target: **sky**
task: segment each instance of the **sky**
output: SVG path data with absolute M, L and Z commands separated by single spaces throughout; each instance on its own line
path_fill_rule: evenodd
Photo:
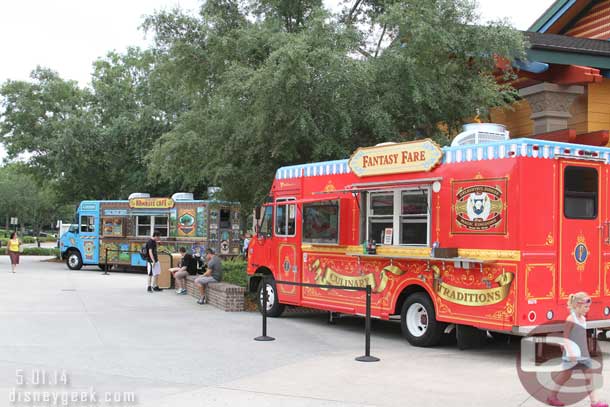
M 58 72 L 62 78 L 76 80 L 83 86 L 88 84 L 94 61 L 111 50 L 122 52 L 129 46 L 145 47 L 150 44 L 152 36 L 139 29 L 143 16 L 153 14 L 155 10 L 170 9 L 177 6 L 187 10 L 197 10 L 201 0 L 12 0 L 0 0 L 0 77 L 0 84 L 7 80 L 27 80 L 31 71 L 38 65 L 50 68 Z M 484 21 L 506 18 L 518 29 L 525 30 L 552 4 L 554 0 L 513 0 L 509 2 L 498 0 L 479 0 L 479 10 Z M 329 7 L 334 8 L 343 0 L 324 0 Z
M 144 17 L 160 10 L 167 10 L 177 7 L 194 12 L 199 9 L 202 0 L 0 0 L 0 84 L 8 80 L 28 80 L 31 71 L 38 65 L 54 70 L 64 79 L 76 80 L 83 87 L 88 85 L 92 69 L 92 63 L 112 50 L 123 52 L 130 46 L 139 46 L 145 48 L 151 44 L 152 34 L 147 36 L 140 28 Z M 512 0 L 509 7 L 508 2 L 499 0 L 478 0 L 480 14 L 483 21 L 502 19 L 506 18 L 516 29 L 525 30 L 552 4 L 554 0 Z M 336 11 L 344 0 L 323 0 L 327 6 Z M 4 147 L 0 143 L 0 161 L 5 157 Z

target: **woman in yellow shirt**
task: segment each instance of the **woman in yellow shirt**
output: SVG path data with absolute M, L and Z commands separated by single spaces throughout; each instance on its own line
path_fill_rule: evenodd
M 18 237 L 16 232 L 13 232 L 10 237 L 10 241 L 9 239 L 8 244 L 7 250 L 11 261 L 12 273 L 15 273 L 16 266 L 19 262 L 20 250 L 21 242 Z

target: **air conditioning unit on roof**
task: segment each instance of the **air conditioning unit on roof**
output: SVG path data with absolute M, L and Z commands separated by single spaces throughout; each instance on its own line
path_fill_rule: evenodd
M 133 199 L 150 198 L 150 194 L 148 193 L 141 193 L 137 192 L 135 193 L 131 193 L 128 198 L 129 200 Z
M 504 125 L 491 123 L 472 123 L 463 125 L 462 132 L 453 139 L 451 146 L 457 146 L 479 144 L 493 142 L 505 141 L 509 139 L 509 132 Z
M 191 193 L 181 192 L 177 192 L 179 193 L 174 193 L 172 196 L 172 200 L 177 201 L 185 201 L 194 200 L 194 195 Z

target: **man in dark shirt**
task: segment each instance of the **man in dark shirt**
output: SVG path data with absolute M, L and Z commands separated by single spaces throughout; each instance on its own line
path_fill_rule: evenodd
M 214 254 L 213 250 L 208 248 L 206 251 L 207 266 L 207 270 L 202 277 L 198 277 L 195 281 L 195 283 L 198 287 L 201 295 L 200 300 L 196 303 L 203 304 L 207 303 L 207 300 L 205 292 L 206 288 L 209 283 L 214 283 L 222 281 L 222 266 L 220 258 Z
M 158 277 L 160 273 L 160 265 L 158 259 L 157 248 L 157 244 L 160 240 L 161 233 L 158 231 L 154 231 L 152 237 L 147 241 L 146 246 L 146 251 L 148 255 L 147 262 L 148 283 L 147 292 L 162 291 L 162 289 L 158 287 Z

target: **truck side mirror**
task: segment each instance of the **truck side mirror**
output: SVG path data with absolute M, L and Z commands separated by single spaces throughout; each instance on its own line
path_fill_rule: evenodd
M 261 219 L 261 208 L 262 207 L 258 206 L 256 207 L 255 208 L 255 217 L 257 221 Z

